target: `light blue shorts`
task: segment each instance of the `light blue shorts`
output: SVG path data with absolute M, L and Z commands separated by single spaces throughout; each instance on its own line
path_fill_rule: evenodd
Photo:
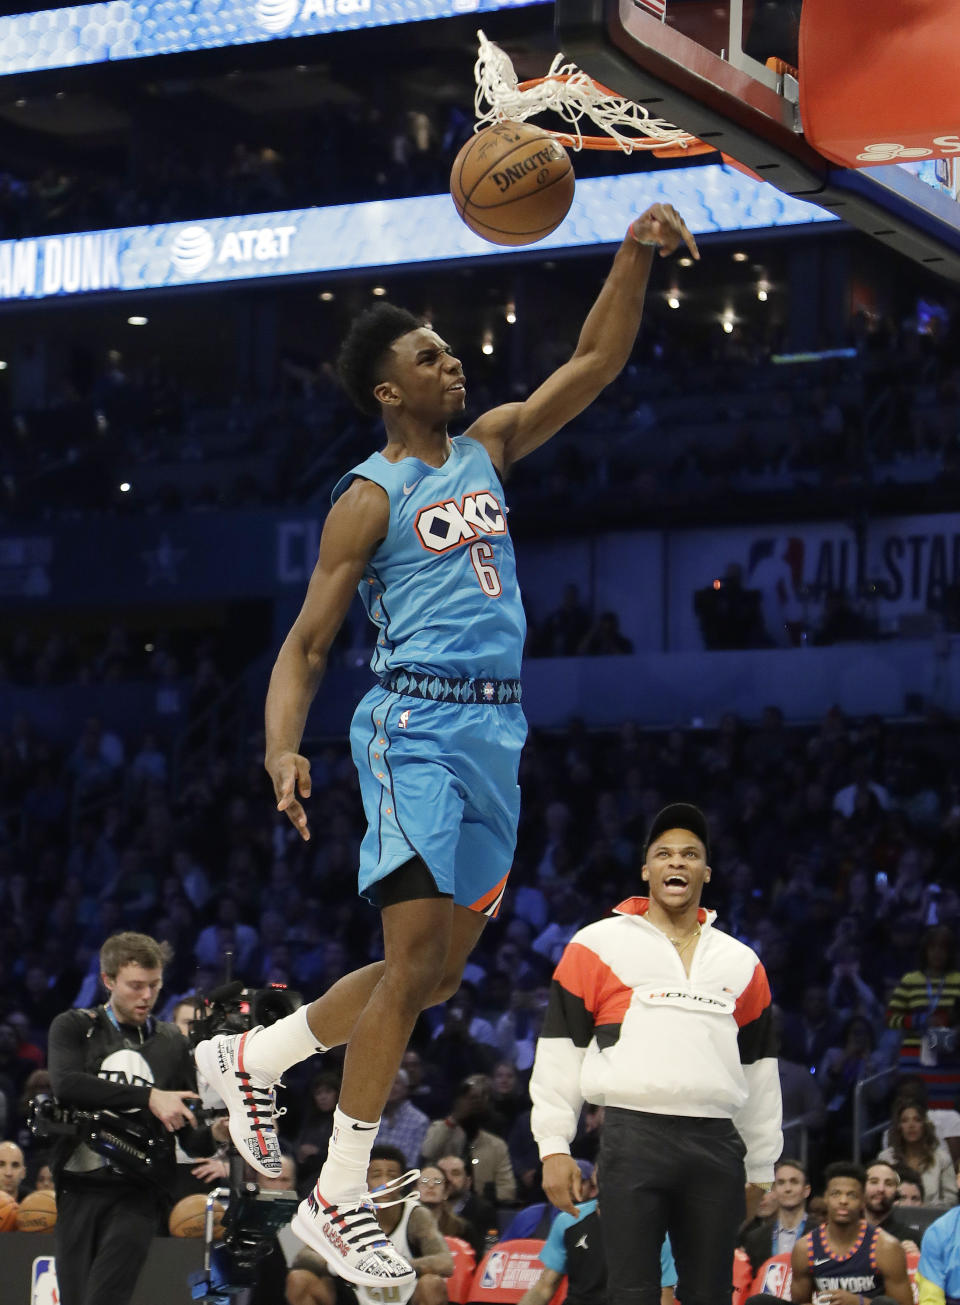
M 372 887 L 416 854 L 424 861 L 441 893 L 452 894 L 455 902 L 492 917 L 498 912 L 514 856 L 520 804 L 517 770 L 528 727 L 519 704 L 498 705 L 449 703 L 401 695 L 377 686 L 362 699 L 353 717 L 350 736 L 353 759 L 357 767 L 368 828 L 360 849 L 359 893 L 373 900 Z

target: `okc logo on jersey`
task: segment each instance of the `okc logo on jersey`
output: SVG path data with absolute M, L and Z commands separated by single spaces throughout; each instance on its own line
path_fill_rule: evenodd
M 483 535 L 506 534 L 506 515 L 494 494 L 489 491 L 467 493 L 459 503 L 452 499 L 420 509 L 415 519 L 415 528 L 423 546 L 432 552 L 442 553 L 473 541 Z

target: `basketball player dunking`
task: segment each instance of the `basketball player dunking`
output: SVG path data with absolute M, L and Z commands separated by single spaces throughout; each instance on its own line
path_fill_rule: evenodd
M 280 1170 L 273 1089 L 286 1069 L 318 1051 L 347 1042 L 342 1089 L 327 1158 L 314 1191 L 301 1205 L 292 1225 L 299 1238 L 317 1249 L 340 1276 L 361 1286 L 412 1283 L 413 1269 L 382 1234 L 367 1194 L 366 1173 L 383 1106 L 418 1014 L 456 992 L 467 958 L 502 897 L 513 857 L 519 808 L 518 763 L 526 733 L 518 681 L 525 628 L 502 487 L 505 473 L 583 411 L 622 370 L 634 347 L 655 249 L 664 257 L 683 245 L 699 258 L 695 242 L 673 206 L 657 204 L 632 223 L 570 358 L 525 400 L 493 409 L 477 419 L 464 435 L 449 438 L 446 428 L 466 406 L 462 363 L 440 335 L 403 310 L 382 303 L 356 319 L 341 350 L 338 370 L 357 407 L 384 420 L 387 444 L 338 482 L 304 605 L 274 664 L 266 705 L 266 763 L 279 805 L 305 840 L 310 837 L 302 800 L 311 796 L 309 762 L 298 752 L 309 707 L 356 588 L 378 633 L 372 667 L 379 680 L 356 709 L 350 735 L 368 823 L 360 854 L 360 891 L 381 910 L 385 959 L 341 978 L 320 999 L 267 1028 L 205 1042 L 196 1049 L 198 1070 L 229 1105 L 231 1137 L 246 1161 L 268 1177 Z
M 798 1241 L 792 1252 L 792 1300 L 800 1305 L 813 1301 L 820 1305 L 865 1305 L 866 1300 L 912 1305 L 913 1298 L 903 1249 L 897 1240 L 866 1220 L 864 1194 L 866 1174 L 858 1164 L 838 1162 L 828 1166 L 825 1172 L 826 1221 Z

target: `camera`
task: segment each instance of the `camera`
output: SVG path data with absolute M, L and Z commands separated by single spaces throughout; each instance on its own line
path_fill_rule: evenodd
M 273 1249 L 277 1232 L 292 1218 L 299 1200 L 293 1191 L 261 1191 L 257 1184 L 246 1179 L 244 1160 L 235 1149 L 231 1149 L 229 1185 L 208 1193 L 204 1243 L 204 1268 L 188 1278 L 193 1300 L 223 1305 L 235 1294 L 256 1284 L 259 1266 Z M 195 1017 L 191 1025 L 189 1039 L 192 1047 L 219 1034 L 240 1034 L 260 1025 L 267 1026 L 299 1009 L 303 997 L 279 984 L 260 989 L 248 989 L 238 980 L 198 996 Z M 222 1239 L 214 1242 L 214 1201 L 225 1204 Z M 207 1106 L 203 1113 L 207 1120 L 223 1112 Z
M 138 1112 L 122 1113 L 108 1110 L 84 1111 L 63 1106 L 50 1096 L 40 1094 L 31 1101 L 28 1125 L 33 1135 L 42 1141 L 53 1141 L 63 1137 L 77 1138 L 104 1159 L 111 1170 L 164 1186 L 164 1178 L 169 1177 L 169 1153 L 163 1136 L 149 1120 L 143 1120 Z

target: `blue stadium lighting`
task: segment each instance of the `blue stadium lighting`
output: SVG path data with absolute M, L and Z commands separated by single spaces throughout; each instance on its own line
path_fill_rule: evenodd
M 262 278 L 295 276 L 511 255 L 472 233 L 458 217 L 449 194 L 146 226 L 0 242 L 0 301 L 50 298 L 99 292 L 140 291 Z M 704 167 L 580 180 L 570 212 L 558 229 L 534 247 L 537 253 L 619 243 L 630 220 L 654 202 L 672 202 L 682 211 L 694 235 L 836 222 L 834 215 L 719 164 Z
M 0 17 L 0 75 L 234 46 L 289 37 L 297 37 L 525 7 L 543 0 L 110 0 L 100 3 Z

